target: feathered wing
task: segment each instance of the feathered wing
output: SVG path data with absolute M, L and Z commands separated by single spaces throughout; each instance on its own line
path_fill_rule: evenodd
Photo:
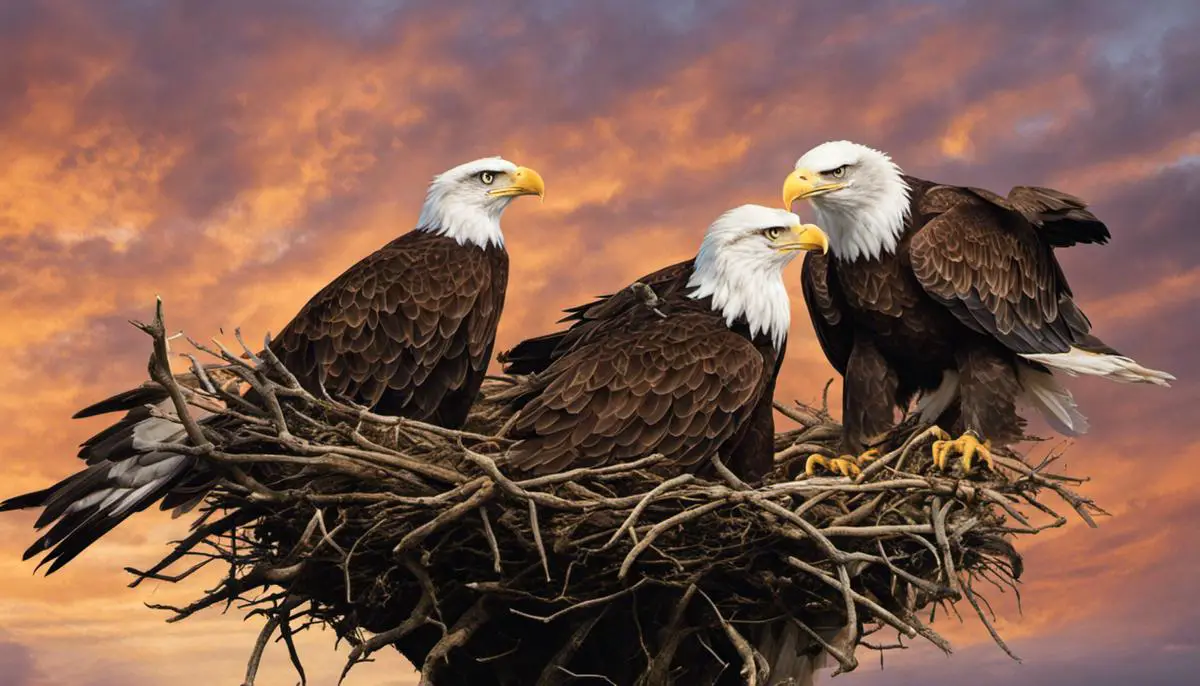
M 478 390 L 490 357 L 507 279 L 507 257 L 501 252 L 490 255 L 429 233 L 413 231 L 359 262 L 320 291 L 272 342 L 271 348 L 311 392 L 327 391 L 381 412 L 452 425 L 462 422 Z M 175 411 L 163 388 L 150 384 L 111 397 L 77 413 L 77 418 L 121 411 L 126 415 L 82 445 L 78 456 L 90 466 L 47 489 L 0 502 L 0 511 L 44 506 L 37 528 L 57 522 L 25 552 L 26 559 L 50 549 L 43 561 L 52 573 L 131 515 L 158 502 L 164 510 L 189 506 L 204 495 L 214 476 L 198 458 L 165 451 L 141 452 L 137 444 L 185 442 L 185 435 L 178 423 L 151 415 L 147 403 L 170 415 Z M 201 424 L 215 418 L 193 409 Z M 182 374 L 180 381 L 196 385 L 196 378 Z
M 1074 434 L 1087 427 L 1068 393 L 1045 372 L 1047 367 L 1067 373 L 1096 375 L 1119 381 L 1166 385 L 1171 375 L 1146 368 L 1115 351 L 1090 333 L 1091 324 L 1073 300 L 1069 286 L 1053 252 L 1054 245 L 1075 242 L 1100 242 L 1099 232 L 1083 214 L 1080 201 L 1047 189 L 1014 189 L 1016 205 L 982 190 L 941 186 L 930 189 L 921 200 L 921 214 L 934 216 L 913 236 L 908 250 L 914 274 L 925 291 L 970 329 L 986 335 L 1035 366 L 1034 371 L 1044 376 L 1027 376 L 1021 387 L 1050 421 Z
M 831 256 L 810 252 L 804 258 L 801 278 L 803 295 L 817 339 L 828 360 L 840 374 L 845 375 L 853 347 L 853 328 L 843 301 L 841 293 L 831 266 Z
M 170 416 L 174 411 L 165 390 L 155 384 L 147 384 L 104 400 L 76 413 L 77 418 L 124 411 L 124 417 L 81 444 L 78 456 L 89 466 L 45 489 L 0 502 L 0 511 L 40 507 L 45 508 L 34 525 L 39 529 L 55 524 L 27 548 L 23 556 L 26 560 L 49 550 L 38 566 L 48 565 L 47 574 L 52 573 L 73 559 L 91 544 L 132 514 L 159 502 L 164 510 L 185 506 L 210 483 L 212 477 L 197 457 L 159 450 L 142 452 L 135 449 L 135 444 L 181 442 L 186 437 L 179 423 L 152 416 L 147 404 Z M 190 373 L 177 376 L 181 384 L 195 387 L 199 381 Z M 203 411 L 193 410 L 197 420 L 203 424 L 213 417 Z
M 913 271 L 924 290 L 953 312 L 964 325 L 991 336 L 1016 353 L 1063 353 L 1088 334 L 1089 324 L 1074 304 L 1050 245 L 1040 238 L 1035 228 L 1018 212 L 1009 211 L 970 192 L 951 187 L 936 187 L 927 193 L 924 203 L 944 208 L 913 236 L 909 249 Z
M 692 466 L 727 442 L 752 413 L 770 379 L 762 355 L 748 340 L 729 330 L 715 313 L 696 311 L 673 312 L 664 318 L 642 307 L 609 321 L 590 343 L 579 346 L 546 369 L 538 394 L 523 408 L 509 434 L 518 441 L 509 453 L 514 468 L 541 473 L 627 461 L 659 452 L 680 468 Z
M 1039 229 L 1040 236 L 1054 247 L 1070 247 L 1079 243 L 1106 244 L 1111 236 L 1107 226 L 1091 213 L 1083 200 L 1058 190 L 1033 186 L 1018 186 L 1011 189 L 1007 197 L 1008 204 Z
M 331 396 L 345 398 L 383 413 L 448 425 L 460 425 L 477 392 L 492 351 L 507 280 L 507 258 L 499 251 L 489 256 L 477 248 L 460 246 L 450 239 L 425 232 L 409 232 L 358 263 L 317 293 L 272 342 L 272 349 L 309 390 L 317 393 L 322 386 Z
M 599 324 L 628 309 L 632 306 L 643 304 L 642 295 L 626 287 L 615 293 L 599 296 L 591 302 L 565 309 L 567 315 L 559 322 L 569 322 L 570 326 L 563 330 L 524 340 L 499 356 L 506 374 L 530 374 L 542 372 L 554 361 L 584 342 L 599 328 Z M 637 279 L 635 283 L 640 283 L 652 289 L 656 297 L 665 301 L 682 295 L 692 271 L 693 261 L 687 260 L 661 269 Z

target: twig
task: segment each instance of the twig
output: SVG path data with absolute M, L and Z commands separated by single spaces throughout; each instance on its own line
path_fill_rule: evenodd
M 549 582 L 551 578 L 549 563 L 544 545 L 542 541 L 541 531 L 538 522 L 536 502 L 532 499 L 527 500 L 530 525 L 542 565 L 546 580 Z
M 426 658 L 424 665 L 421 671 L 420 686 L 434 686 L 436 682 L 434 678 L 441 666 L 447 662 L 451 651 L 466 644 L 475 632 L 487 622 L 490 617 L 490 613 L 487 608 L 487 596 L 476 602 L 435 645 Z
M 602 597 L 594 598 L 571 605 L 548 616 L 539 616 L 524 612 L 515 608 L 510 608 L 510 613 L 547 624 L 566 614 L 582 609 L 608 603 L 614 600 L 634 592 L 647 580 L 643 579 L 629 587 Z
M 759 675 L 760 667 L 759 663 L 763 660 L 762 656 L 752 649 L 746 640 L 729 621 L 727 621 L 709 595 L 701 589 L 697 589 L 701 596 L 705 598 L 715 614 L 730 643 L 738 653 L 744 663 L 740 673 L 743 678 L 743 682 L 749 686 L 758 686 L 760 682 Z

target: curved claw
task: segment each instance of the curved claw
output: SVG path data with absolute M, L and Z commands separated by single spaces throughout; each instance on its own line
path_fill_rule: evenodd
M 830 464 L 830 460 L 831 459 L 819 454 L 812 454 L 807 458 L 805 466 L 805 474 L 811 477 L 815 475 L 816 469 L 819 466 L 824 467 L 828 469 Z
M 961 457 L 961 462 L 964 473 L 970 472 L 973 466 L 975 456 L 981 458 L 989 470 L 994 470 L 994 463 L 990 448 L 990 441 L 980 441 L 975 434 L 968 432 L 956 440 L 951 440 L 948 435 L 945 439 L 935 441 L 931 448 L 934 466 L 942 471 L 947 469 L 951 455 L 957 452 Z
M 806 462 L 805 472 L 809 477 L 815 474 L 817 465 L 823 467 L 828 471 L 846 477 L 855 477 L 860 474 L 864 465 L 880 456 L 879 450 L 871 449 L 856 457 L 847 454 L 837 458 L 828 458 L 819 454 L 810 455 Z

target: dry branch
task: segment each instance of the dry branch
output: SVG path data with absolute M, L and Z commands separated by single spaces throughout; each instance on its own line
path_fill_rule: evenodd
M 877 442 L 882 455 L 856 479 L 803 476 L 803 464 L 812 450 L 835 454 L 840 430 L 824 407 L 776 405 L 782 415 L 802 425 L 777 435 L 777 469 L 764 485 L 749 488 L 714 458 L 703 473 L 676 474 L 658 457 L 534 478 L 506 472 L 502 428 L 512 417 L 508 402 L 525 388 L 527 379 L 499 377 L 488 380 L 466 430 L 457 431 L 370 413 L 363 408 L 305 390 L 268 350 L 243 354 L 193 343 L 223 363 L 222 378 L 239 378 L 246 395 L 232 393 L 188 354 L 196 384 L 181 385 L 169 371 L 161 302 L 154 323 L 138 326 L 154 338 L 149 375 L 167 388 L 190 442 L 139 448 L 197 453 L 223 476 L 204 501 L 193 533 L 139 579 L 179 581 L 214 560 L 228 567 L 224 582 L 185 608 L 169 608 L 175 621 L 222 602 L 268 618 L 248 666 L 246 683 L 252 683 L 266 643 L 278 629 L 298 670 L 292 634 L 322 623 L 354 646 L 346 670 L 385 646 L 395 646 L 421 670 L 423 684 L 559 684 L 583 675 L 598 683 L 647 686 L 674 684 L 766 684 L 773 662 L 759 650 L 766 632 L 798 626 L 814 651 L 824 647 L 845 672 L 857 666 L 853 648 L 900 649 L 863 640 L 885 626 L 950 651 L 948 643 L 918 619 L 919 612 L 965 600 L 1004 650 L 978 581 L 1014 590 L 1022 568 L 1013 541 L 1065 523 L 1046 496 L 1061 500 L 1087 522 L 1102 510 L 1071 489 L 1081 481 L 1048 473 L 1049 461 L 1033 466 L 1016 454 L 997 455 L 998 471 L 963 476 L 932 470 L 927 427 L 904 424 Z M 192 417 L 193 406 L 225 416 L 200 426 Z M 847 644 L 830 643 L 828 628 L 846 627 Z

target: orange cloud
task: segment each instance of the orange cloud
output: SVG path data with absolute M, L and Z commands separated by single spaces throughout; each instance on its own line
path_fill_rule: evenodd
M 498 348 L 553 326 L 561 308 L 622 286 L 636 276 L 693 255 L 705 226 L 723 210 L 747 202 L 775 203 L 778 180 L 798 155 L 823 139 L 855 137 L 887 147 L 902 164 L 939 174 L 965 159 L 982 171 L 1029 146 L 1021 125 L 1032 116 L 1048 120 L 1039 147 L 1076 135 L 1061 155 L 1018 157 L 1021 171 L 1098 202 L 1200 150 L 1194 130 L 1155 126 L 1157 111 L 1136 112 L 1139 137 L 1110 150 L 1111 131 L 1092 120 L 1136 95 L 1092 74 L 1091 53 L 1030 61 L 1034 69 L 1005 69 L 1008 60 L 1069 44 L 1096 49 L 1076 32 L 1105 13 L 1072 19 L 1065 35 L 1035 36 L 1028 30 L 1044 7 L 969 8 L 961 17 L 933 4 L 854 15 L 837 6 L 660 14 L 661 2 L 550 8 L 534 3 L 465 6 L 428 3 L 379 17 L 352 3 L 281 11 L 272 3 L 214 3 L 182 9 L 165 5 L 107 17 L 59 1 L 13 20 L 19 35 L 0 25 L 0 59 L 20 73 L 15 81 L 0 79 L 0 319 L 0 458 L 4 460 L 5 495 L 43 486 L 77 468 L 73 447 L 103 423 L 67 421 L 74 409 L 143 377 L 146 346 L 121 320 L 147 314 L 154 294 L 163 294 L 171 323 L 201 337 L 240 325 L 253 337 L 278 328 L 321 286 L 359 258 L 413 225 L 429 175 L 472 157 L 499 153 L 544 172 L 550 191 L 545 205 L 516 204 L 504 218 L 514 269 Z M 27 514 L 0 517 L 0 610 L 11 638 L 35 655 L 41 685 L 80 683 L 110 656 L 121 655 L 133 683 L 236 683 L 257 627 L 214 614 L 168 629 L 137 603 L 186 598 L 191 591 L 163 586 L 128 592 L 122 566 L 152 561 L 183 523 L 145 512 L 51 579 L 35 578 L 17 557 L 32 538 Z M 1122 616 L 1151 591 L 1136 582 L 1167 564 L 1173 541 L 1188 540 L 1188 522 L 1177 513 L 1194 502 L 1196 445 L 1146 440 L 1130 427 L 1107 435 L 1112 448 L 1080 439 L 1070 452 L 1072 470 L 1096 477 L 1086 488 L 1117 515 L 1097 533 L 1075 524 L 1026 546 L 1030 559 L 1025 618 L 1003 625 L 1013 636 L 1051 640 L 1062 627 Z M 1088 305 L 1100 326 L 1151 326 L 1170 308 L 1194 307 L 1195 270 L 1184 270 Z M 778 397 L 813 400 L 833 374 L 811 333 L 795 267 L 786 275 L 793 298 L 793 330 Z M 1080 383 L 1079 400 L 1088 412 L 1152 415 L 1196 388 L 1185 380 L 1168 396 Z M 313 684 L 331 682 L 341 665 L 327 634 L 306 637 L 304 654 Z M 412 683 L 398 657 L 384 656 L 347 683 Z M 294 683 L 285 657 L 271 650 L 259 684 Z M 1171 336 L 1194 336 L 1195 326 L 1187 321 L 1161 327 Z M 1125 451 L 1133 446 L 1156 456 L 1152 469 Z M 963 646 L 986 640 L 977 630 L 953 634 Z M 1154 536 L 1133 536 L 1148 521 L 1162 524 Z M 1116 560 L 1093 569 L 1086 559 Z

